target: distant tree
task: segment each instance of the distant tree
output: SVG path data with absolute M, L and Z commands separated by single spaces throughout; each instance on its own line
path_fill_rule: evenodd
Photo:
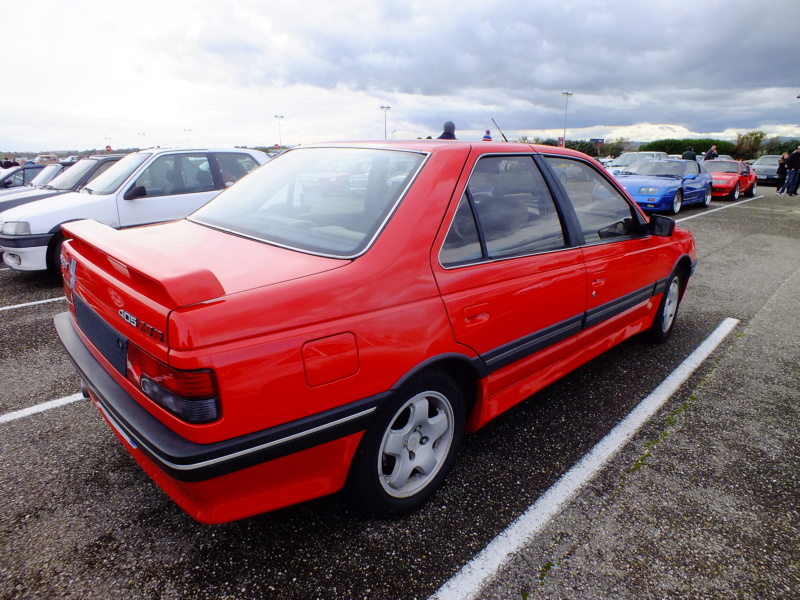
M 601 147 L 600 150 L 601 155 L 606 156 L 619 156 L 621 153 L 626 151 L 630 144 L 630 140 L 626 138 L 620 137 L 613 141 L 604 143 Z
M 745 160 L 755 158 L 766 135 L 763 131 L 752 131 L 744 134 L 737 134 L 737 140 L 730 154 L 735 158 Z
M 594 143 L 588 140 L 566 140 L 566 147 L 575 150 L 582 152 L 590 156 L 599 156 L 598 147 Z

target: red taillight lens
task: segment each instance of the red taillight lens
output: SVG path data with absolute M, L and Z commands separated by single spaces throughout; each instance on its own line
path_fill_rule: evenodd
M 187 371 L 176 369 L 160 361 L 133 344 L 129 343 L 127 357 L 127 378 L 137 386 L 152 401 L 182 419 L 190 423 L 207 423 L 218 419 L 220 415 L 219 404 L 219 395 L 216 380 L 213 371 L 207 369 Z

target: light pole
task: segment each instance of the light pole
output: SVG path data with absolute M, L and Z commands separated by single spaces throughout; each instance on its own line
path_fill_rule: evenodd
M 392 108 L 391 107 L 391 106 L 386 105 L 382 105 L 381 104 L 380 109 L 384 111 L 384 138 L 386 141 L 387 137 L 387 111 Z
M 569 97 L 574 94 L 570 91 L 563 90 L 561 95 L 565 96 L 565 107 L 564 130 L 563 137 L 564 141 L 564 145 L 566 148 L 566 141 L 567 119 L 567 113 L 568 101 Z
M 279 149 L 282 148 L 281 124 L 281 120 L 285 117 L 282 115 L 275 115 L 275 119 L 276 119 L 278 123 L 279 135 Z
M 143 132 L 138 133 L 138 135 L 143 137 L 141 137 L 142 143 L 142 147 L 145 147 L 145 133 Z
M 187 135 L 187 148 L 188 148 L 190 144 L 189 143 L 190 138 L 189 137 L 189 132 L 190 134 L 192 130 L 190 129 L 183 129 L 183 130 Z

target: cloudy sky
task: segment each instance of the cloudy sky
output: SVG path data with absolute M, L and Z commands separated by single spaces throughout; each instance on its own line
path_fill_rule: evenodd
M 569 139 L 624 137 L 638 142 L 671 137 L 735 138 L 736 133 L 759 130 L 768 134 L 800 137 L 800 0 L 611 0 L 172 0 L 123 2 L 40 0 L 3 7 L 3 81 L 0 96 L 0 151 L 39 152 L 102 147 L 273 145 L 321 141 L 383 139 L 385 125 L 388 138 L 404 139 L 439 135 L 444 120 L 455 121 L 458 138 L 479 140 L 486 127 L 499 139 L 493 118 L 509 137 L 558 137 L 566 126 Z M 562 90 L 574 92 L 567 102 Z

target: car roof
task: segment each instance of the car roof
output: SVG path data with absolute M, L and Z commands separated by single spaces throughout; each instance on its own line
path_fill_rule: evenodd
M 454 149 L 468 150 L 477 149 L 482 153 L 505 154 L 529 153 L 533 150 L 538 153 L 553 154 L 583 158 L 587 156 L 580 152 L 566 148 L 553 146 L 515 142 L 493 141 L 494 142 L 426 139 L 427 140 L 372 141 L 324 142 L 299 146 L 286 151 L 287 152 L 311 148 L 353 148 L 399 150 L 433 153 L 443 152 Z

